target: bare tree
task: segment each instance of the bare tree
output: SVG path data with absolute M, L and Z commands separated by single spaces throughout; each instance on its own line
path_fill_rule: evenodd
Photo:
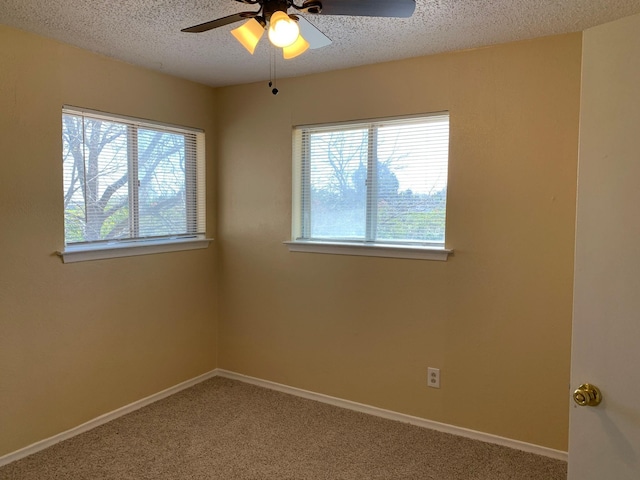
M 359 189 L 353 185 L 354 178 L 353 174 L 359 168 L 366 165 L 367 153 L 367 131 L 357 132 L 333 132 L 327 135 L 313 135 L 313 148 L 315 153 L 329 164 L 331 170 L 327 180 L 327 189 L 336 194 L 342 199 L 348 198 L 353 191 Z
M 124 124 L 72 115 L 63 115 L 63 157 L 65 176 L 64 202 L 66 235 L 67 241 L 92 241 L 133 236 L 138 223 L 133 221 L 138 212 L 132 212 L 132 193 L 135 189 L 136 205 L 138 204 L 138 194 L 159 200 L 143 202 L 146 216 L 154 216 L 184 201 L 185 166 L 184 139 L 180 136 L 157 131 L 145 130 L 145 142 L 139 141 L 135 128 Z M 168 188 L 162 178 L 158 178 L 158 167 L 162 162 L 171 164 L 164 167 L 163 174 L 174 176 L 171 182 L 180 188 Z

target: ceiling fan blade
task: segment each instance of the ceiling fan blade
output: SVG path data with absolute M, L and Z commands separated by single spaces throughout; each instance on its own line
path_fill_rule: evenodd
M 412 16 L 415 9 L 415 0 L 322 0 L 322 15 L 337 15 L 360 16 L 408 18 Z
M 302 16 L 298 16 L 298 24 L 300 29 L 300 33 L 309 43 L 309 48 L 314 49 L 321 48 L 331 44 L 333 42 L 312 24 Z
M 228 16 L 224 17 L 197 25 L 190 27 L 182 29 L 181 32 L 192 33 L 199 33 L 203 32 L 220 27 L 246 19 L 256 17 L 259 12 L 241 12 Z

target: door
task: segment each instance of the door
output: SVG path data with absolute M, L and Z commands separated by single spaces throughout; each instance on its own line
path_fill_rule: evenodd
M 583 39 L 583 55 L 575 269 L 571 391 L 588 382 L 600 388 L 603 398 L 599 407 L 579 406 L 571 401 L 569 455 L 569 480 L 609 479 L 614 480 L 640 480 L 640 14 L 587 30 Z

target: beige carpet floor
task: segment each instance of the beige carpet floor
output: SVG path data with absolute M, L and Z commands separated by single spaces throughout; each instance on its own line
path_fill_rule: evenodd
M 290 479 L 351 479 L 518 480 L 566 480 L 566 463 L 532 454 L 363 414 L 222 378 L 215 378 L 28 457 L 0 468 L 0 480 L 63 480 L 223 479 L 227 480 Z

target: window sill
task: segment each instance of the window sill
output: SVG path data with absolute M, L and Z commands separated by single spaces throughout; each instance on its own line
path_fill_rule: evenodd
M 377 244 L 357 244 L 333 242 L 289 241 L 285 242 L 290 252 L 300 252 L 341 255 L 364 256 L 413 259 L 443 261 L 447 260 L 449 254 L 453 253 L 453 249 L 447 249 L 443 247 L 419 246 L 399 245 Z
M 56 252 L 61 258 L 64 263 L 70 263 L 94 260 L 154 254 L 207 248 L 213 239 L 199 238 L 183 239 L 155 240 L 154 241 L 104 244 L 93 245 L 71 246 L 62 251 Z

